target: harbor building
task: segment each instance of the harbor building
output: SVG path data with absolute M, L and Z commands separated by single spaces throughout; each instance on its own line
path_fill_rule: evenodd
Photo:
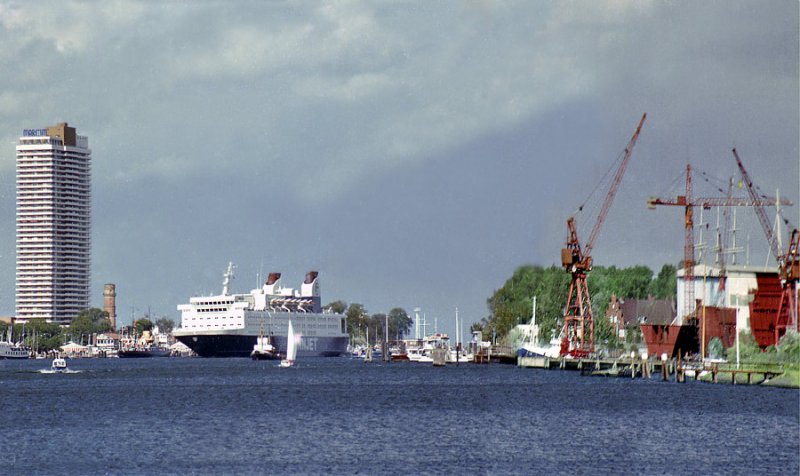
M 91 269 L 91 152 L 88 146 L 88 137 L 77 135 L 76 129 L 64 122 L 42 129 L 24 129 L 16 149 L 16 299 L 15 313 L 18 320 L 23 322 L 33 319 L 44 319 L 65 324 L 89 306 Z
M 749 304 L 753 299 L 758 286 L 756 277 L 758 273 L 767 273 L 777 275 L 777 267 L 746 266 L 736 265 L 727 267 L 724 290 L 720 286 L 720 267 L 701 265 L 694 266 L 694 297 L 705 305 L 710 306 L 716 306 L 735 309 L 736 321 L 736 328 L 743 332 L 751 329 Z M 677 272 L 677 310 L 679 319 L 685 319 L 685 310 L 684 299 L 685 293 L 684 270 L 680 268 Z

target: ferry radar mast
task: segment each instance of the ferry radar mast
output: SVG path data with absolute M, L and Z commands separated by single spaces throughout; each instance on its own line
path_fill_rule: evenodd
M 231 280 L 234 278 L 234 271 L 235 267 L 232 262 L 229 262 L 226 272 L 224 274 L 223 289 L 222 294 L 226 296 L 229 295 L 229 288 Z

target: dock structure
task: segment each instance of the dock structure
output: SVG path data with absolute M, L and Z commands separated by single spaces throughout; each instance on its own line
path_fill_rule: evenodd
M 753 364 L 737 366 L 736 364 L 712 362 L 706 363 L 682 360 L 680 357 L 675 359 L 650 359 L 637 356 L 614 359 L 578 359 L 563 357 L 518 357 L 517 366 L 525 368 L 571 370 L 580 371 L 582 375 L 639 378 L 649 379 L 659 374 L 662 381 L 686 382 L 687 378 L 699 379 L 703 375 L 710 375 L 714 384 L 728 379 L 728 374 L 732 384 L 737 384 L 737 374 L 746 376 L 747 384 L 752 384 L 754 376 L 761 377 L 763 382 L 785 373 L 784 365 L 778 364 Z

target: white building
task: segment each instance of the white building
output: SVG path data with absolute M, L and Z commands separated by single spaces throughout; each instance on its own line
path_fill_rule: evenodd
M 76 134 L 76 130 L 64 123 L 44 129 L 25 129 L 16 149 L 16 317 L 22 321 L 37 318 L 66 323 L 89 306 L 91 259 L 91 157 L 87 138 Z
M 726 283 L 724 292 L 719 287 L 719 268 L 700 264 L 695 266 L 694 271 L 695 278 L 694 283 L 695 300 L 700 300 L 707 306 L 729 307 L 737 309 L 737 328 L 741 331 L 750 329 L 749 314 L 749 303 L 754 299 L 754 292 L 757 288 L 756 273 L 762 273 L 766 272 L 777 273 L 777 268 L 771 267 L 745 266 L 729 266 L 726 270 Z M 677 272 L 677 310 L 679 323 L 683 321 L 685 315 L 684 296 L 685 282 L 683 278 L 684 270 L 680 268 Z M 694 310 L 695 306 L 691 306 L 691 310 Z

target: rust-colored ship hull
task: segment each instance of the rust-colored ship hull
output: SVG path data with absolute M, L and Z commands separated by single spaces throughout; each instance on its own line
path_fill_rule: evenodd
M 715 337 L 721 340 L 725 348 L 731 347 L 735 344 L 736 328 L 736 309 L 710 306 L 699 307 L 696 313 L 697 319 L 693 315 L 684 325 L 670 324 L 641 324 L 640 327 L 650 355 L 657 358 L 666 353 L 670 358 L 689 354 L 699 353 L 701 340 L 701 329 L 704 336 L 703 340 L 707 354 L 709 342 Z M 699 324 L 704 321 L 705 325 Z
M 640 327 L 650 355 L 659 358 L 662 354 L 666 354 L 670 358 L 677 357 L 679 353 L 682 357 L 688 353 L 696 353 L 699 349 L 698 333 L 697 326 L 690 324 L 679 325 L 675 324 L 641 324 Z
M 757 288 L 753 301 L 749 303 L 750 317 L 750 325 L 753 336 L 761 349 L 776 345 L 779 339 L 785 332 L 785 324 L 788 320 L 788 308 L 784 308 L 779 317 L 779 310 L 783 294 L 783 290 L 777 273 L 756 273 Z M 784 327 L 778 330 L 780 322 Z

